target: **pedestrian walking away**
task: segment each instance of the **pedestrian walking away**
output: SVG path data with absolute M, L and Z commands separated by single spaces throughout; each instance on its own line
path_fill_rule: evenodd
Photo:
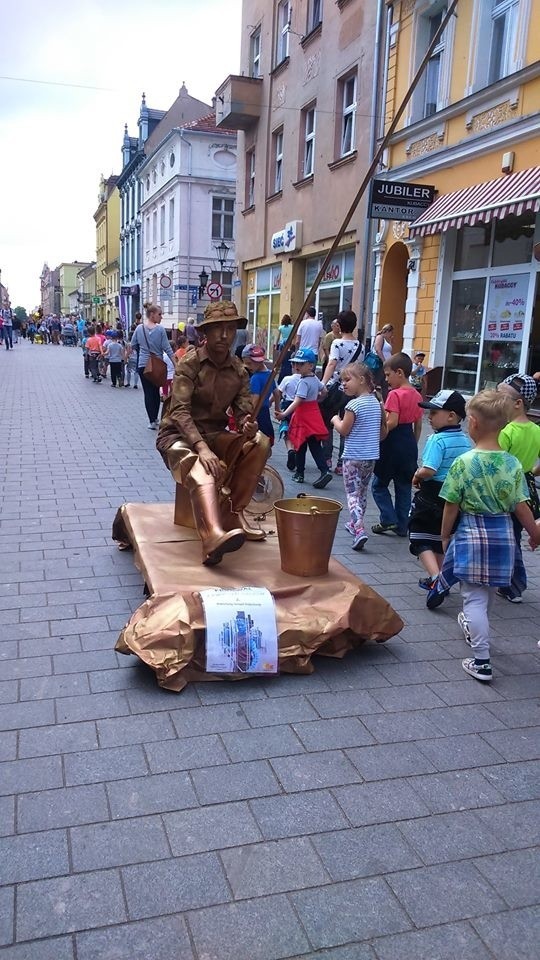
M 431 590 L 439 574 L 443 559 L 441 528 L 444 504 L 439 494 L 450 467 L 456 457 L 471 449 L 472 444 L 468 436 L 461 431 L 461 423 L 466 417 L 466 406 L 464 397 L 457 391 L 441 390 L 428 402 L 419 402 L 420 407 L 429 411 L 429 420 L 434 433 L 428 438 L 423 451 L 422 464 L 413 475 L 412 484 L 417 490 L 412 504 L 408 527 L 411 554 L 419 558 L 426 575 L 420 578 L 419 585 L 422 589 Z
M 363 549 L 368 539 L 364 521 L 369 487 L 375 463 L 379 457 L 381 440 L 386 436 L 387 430 L 386 418 L 380 395 L 376 395 L 372 373 L 366 365 L 359 363 L 345 365 L 341 374 L 344 392 L 348 400 L 342 418 L 336 414 L 332 420 L 332 425 L 344 440 L 343 459 L 343 477 L 350 519 L 346 527 L 353 537 L 353 550 L 359 551 Z
M 292 478 L 295 483 L 304 483 L 305 460 L 308 447 L 321 474 L 312 485 L 318 489 L 324 489 L 333 478 L 332 473 L 328 470 L 321 443 L 327 436 L 327 431 L 320 411 L 318 399 L 324 388 L 314 373 L 317 357 L 312 349 L 304 348 L 298 350 L 290 361 L 296 365 L 301 377 L 298 383 L 294 400 L 285 410 L 276 412 L 276 419 L 281 420 L 290 417 L 290 423 L 288 436 L 296 455 L 296 469 Z
M 514 513 L 529 535 L 533 545 L 540 545 L 540 525 L 536 524 L 527 502 L 528 492 L 521 465 L 517 458 L 501 449 L 498 439 L 511 414 L 508 397 L 493 390 L 485 390 L 473 397 L 467 405 L 470 438 L 476 444 L 474 449 L 456 458 L 450 467 L 440 494 L 445 503 L 441 535 L 445 556 L 441 573 L 436 584 L 428 595 L 429 607 L 433 610 L 455 582 L 460 582 L 463 601 L 463 616 L 459 623 L 474 655 L 463 660 L 462 667 L 466 673 L 480 681 L 489 682 L 492 678 L 490 655 L 490 625 L 489 616 L 497 587 L 509 587 L 514 574 L 524 575 L 522 557 L 517 548 L 510 514 Z
M 145 321 L 137 326 L 131 340 L 131 347 L 138 351 L 138 373 L 143 387 L 145 407 L 149 422 L 148 428 L 157 431 L 160 406 L 160 394 L 159 389 L 146 375 L 144 370 L 152 355 L 162 358 L 164 352 L 173 360 L 173 351 L 165 331 L 161 325 L 162 312 L 161 308 L 149 302 L 145 307 Z
M 393 355 L 386 363 L 384 369 L 389 391 L 385 404 L 388 433 L 381 445 L 380 457 L 375 467 L 372 488 L 373 497 L 380 512 L 380 522 L 372 526 L 372 532 L 378 534 L 392 532 L 402 537 L 407 537 L 408 518 L 411 505 L 411 488 L 412 478 L 416 470 L 418 450 L 417 444 L 421 429 L 422 411 L 418 404 L 418 394 L 409 381 L 412 365 L 411 359 L 405 352 Z M 394 487 L 394 503 L 389 490 L 390 482 Z

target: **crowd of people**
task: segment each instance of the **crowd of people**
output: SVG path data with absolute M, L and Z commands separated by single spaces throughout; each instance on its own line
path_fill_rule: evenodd
M 510 375 L 495 390 L 485 389 L 467 401 L 457 390 L 443 389 L 426 400 L 424 353 L 394 352 L 392 328 L 382 327 L 367 353 L 355 332 L 357 325 L 353 311 L 339 313 L 325 347 L 321 322 L 310 310 L 301 323 L 292 349 L 282 350 L 292 338 L 290 317 L 283 318 L 276 343 L 283 362 L 276 382 L 262 346 L 237 338 L 236 322 L 226 322 L 226 305 L 222 303 L 223 316 L 204 320 L 201 351 L 186 341 L 183 358 L 171 357 L 177 368 L 171 408 L 164 413 L 157 444 L 180 483 L 185 481 L 196 457 L 201 468 L 194 491 L 214 482 L 221 470 L 220 450 L 209 448 L 206 433 L 189 432 L 197 383 L 204 366 L 205 378 L 200 385 L 204 406 L 196 411 L 201 423 L 219 399 L 218 384 L 233 376 L 240 384 L 239 356 L 247 373 L 260 436 L 274 444 L 276 421 L 287 448 L 287 466 L 295 483 L 304 484 L 306 455 L 309 450 L 319 472 L 312 487 L 323 490 L 337 474 L 342 474 L 349 516 L 346 525 L 355 551 L 363 550 L 368 540 L 365 518 L 369 488 L 379 511 L 379 521 L 370 527 L 373 534 L 408 538 L 410 551 L 424 567 L 418 586 L 425 591 L 428 610 L 438 609 L 454 584 L 459 583 L 464 606 L 457 620 L 473 655 L 462 660 L 464 672 L 482 683 L 491 681 L 489 612 L 495 596 L 512 603 L 520 603 L 527 584 L 521 544 L 524 529 L 533 549 L 540 544 L 540 506 L 535 478 L 540 474 L 540 426 L 526 415 L 537 394 L 540 373 Z M 240 520 L 235 531 L 224 530 L 201 512 L 204 562 L 219 562 L 223 553 L 237 548 L 243 537 Z M 159 322 L 150 311 L 143 327 L 132 336 L 132 344 L 152 346 L 156 353 L 167 348 L 154 331 Z M 233 404 L 227 412 L 229 432 L 239 431 L 246 410 Z M 418 466 L 418 443 L 425 410 L 432 429 Z M 330 430 L 340 438 L 337 467 L 332 471 Z M 182 456 L 174 454 L 173 425 L 175 438 Z M 322 349 L 324 372 L 318 376 Z
M 159 430 L 158 447 L 170 439 L 166 429 L 183 423 L 185 404 L 193 402 L 184 392 L 206 363 L 205 406 L 212 406 L 233 362 L 235 390 L 242 389 L 240 370 L 249 386 L 252 408 L 258 407 L 256 429 L 270 447 L 275 442 L 275 426 L 287 449 L 287 466 L 295 483 L 304 484 L 308 449 L 320 474 L 312 484 L 317 491 L 326 488 L 336 475 L 342 475 L 349 517 L 346 523 L 354 551 L 362 551 L 368 541 L 365 518 L 369 488 L 380 514 L 370 533 L 408 538 L 410 552 L 419 559 L 424 571 L 417 585 L 426 592 L 426 606 L 433 611 L 442 604 L 454 584 L 459 583 L 464 607 L 457 620 L 474 655 L 461 661 L 464 671 L 481 682 L 492 680 L 489 646 L 489 613 L 495 596 L 519 604 L 528 584 L 520 540 L 525 529 L 532 549 L 540 544 L 540 505 L 536 480 L 540 473 L 540 426 L 527 415 L 540 387 L 540 374 L 513 374 L 493 389 L 483 390 L 467 401 L 457 390 L 443 389 L 427 400 L 425 354 L 394 351 L 392 326 L 381 327 L 367 352 L 357 331 L 357 317 L 351 309 L 340 312 L 327 335 L 313 309 L 308 310 L 293 341 L 291 317 L 283 317 L 274 348 L 282 362 L 275 382 L 263 346 L 248 342 L 245 322 L 224 302 L 216 306 L 223 312 L 196 325 L 192 318 L 177 332 L 174 348 L 161 324 L 161 308 L 146 303 L 144 320 L 139 313 L 127 337 L 119 320 L 115 328 L 64 318 L 46 318 L 32 331 L 33 320 L 16 330 L 3 319 L 2 339 L 9 350 L 20 335 L 50 343 L 82 346 L 84 375 L 98 384 L 110 375 L 111 388 L 142 386 L 149 429 Z M 240 497 L 235 529 L 225 532 L 211 522 L 204 546 L 205 562 L 219 562 L 223 553 L 237 548 L 247 529 Z M 179 457 L 166 444 L 167 464 L 182 477 L 193 460 L 193 443 L 202 468 L 194 489 L 204 489 L 206 472 L 212 478 L 217 454 L 199 448 L 203 440 L 194 440 Z M 425 410 L 432 430 L 418 464 L 418 443 Z M 239 429 L 237 416 L 247 412 L 233 403 L 226 412 L 231 435 Z M 339 439 L 337 463 L 333 470 L 334 430 Z M 176 394 L 172 398 L 175 421 L 168 406 L 174 377 Z M 160 404 L 165 406 L 160 427 Z

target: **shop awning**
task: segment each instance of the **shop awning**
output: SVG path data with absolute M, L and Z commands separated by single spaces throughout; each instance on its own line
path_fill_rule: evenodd
M 450 229 L 481 223 L 487 223 L 496 218 L 501 219 L 511 214 L 518 216 L 526 212 L 540 213 L 540 167 L 533 167 L 498 179 L 478 184 L 441 196 L 410 225 L 410 236 L 424 236 L 444 232 Z

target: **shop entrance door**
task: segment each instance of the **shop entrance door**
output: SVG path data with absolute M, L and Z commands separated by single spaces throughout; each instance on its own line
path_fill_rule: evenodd
M 393 346 L 395 351 L 402 350 L 405 316 L 405 307 L 407 295 L 407 265 L 409 254 L 407 246 L 403 243 L 395 243 L 390 248 L 385 258 L 383 270 L 378 325 L 379 331 L 385 324 L 391 324 L 394 331 Z

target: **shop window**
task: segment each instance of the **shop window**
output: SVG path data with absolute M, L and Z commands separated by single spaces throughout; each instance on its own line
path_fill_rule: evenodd
M 260 27 L 251 35 L 250 42 L 250 76 L 253 78 L 259 78 L 261 75 L 261 66 L 260 62 L 261 52 L 261 32 Z
M 491 224 L 483 224 L 478 226 L 465 226 L 457 232 L 457 239 L 454 269 L 458 271 L 488 267 L 489 262 L 491 239 Z
M 212 239 L 233 239 L 234 231 L 234 200 L 229 198 L 215 197 L 212 200 Z
M 355 150 L 357 96 L 357 75 L 355 71 L 354 73 L 342 78 L 338 82 L 338 93 L 339 113 L 341 124 L 341 131 L 339 156 L 343 157 L 349 154 Z
M 503 379 L 519 371 L 525 323 L 525 314 L 529 282 L 529 273 L 495 276 L 489 278 L 482 355 L 480 369 L 480 389 L 493 388 Z
M 276 67 L 289 56 L 289 36 L 291 11 L 291 3 L 287 0 L 282 0 L 278 3 L 277 10 L 276 55 L 275 60 Z
M 322 0 L 309 0 L 308 7 L 307 34 L 316 29 L 322 21 Z
M 486 282 L 484 277 L 453 281 L 449 323 L 447 349 L 444 379 L 444 388 L 454 389 L 466 394 L 473 394 L 475 389 L 479 357 Z
M 272 193 L 278 193 L 282 191 L 283 185 L 283 141 L 284 137 L 282 128 L 273 133 L 272 138 L 272 172 L 271 181 L 273 185 Z
M 535 218 L 533 213 L 518 217 L 511 215 L 502 220 L 498 220 L 495 224 L 492 265 L 496 267 L 524 263 L 530 263 L 532 255 L 535 226 Z
M 255 206 L 255 161 L 256 157 L 254 148 L 246 154 L 246 195 L 245 199 L 246 209 Z
M 301 130 L 303 142 L 303 159 L 300 172 L 300 179 L 312 176 L 314 172 L 315 130 L 316 116 L 315 105 L 311 105 L 302 111 L 301 120 Z

